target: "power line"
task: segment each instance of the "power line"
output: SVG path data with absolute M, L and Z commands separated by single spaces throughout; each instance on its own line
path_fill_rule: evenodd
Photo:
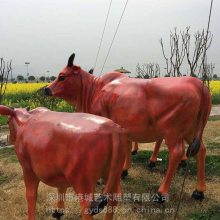
M 94 69 L 95 69 L 97 64 L 98 58 L 100 51 L 104 35 L 108 19 L 112 3 L 112 0 L 110 0 L 110 2 L 108 10 L 107 15 L 104 26 L 100 42 L 98 50 L 95 61 L 94 65 Z
M 107 54 L 101 70 L 99 76 L 100 76 L 103 70 L 109 55 L 111 49 L 116 36 L 120 25 L 122 19 L 128 3 L 128 0 L 126 0 L 126 2 L 122 13 L 118 24 L 114 35 L 111 43 Z
M 204 65 L 206 56 L 207 48 L 207 43 L 209 32 L 210 23 L 211 19 L 212 10 L 213 0 L 211 0 L 211 2 L 209 14 L 208 22 L 206 34 L 205 39 L 205 47 L 202 60 L 203 68 L 203 74 L 204 74 L 204 70 L 205 66 Z M 204 80 L 204 75 L 203 77 Z

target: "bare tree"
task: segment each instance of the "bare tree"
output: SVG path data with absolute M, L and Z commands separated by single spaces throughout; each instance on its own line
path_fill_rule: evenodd
M 160 77 L 160 68 L 159 64 L 155 63 L 147 63 L 140 65 L 141 64 L 137 64 L 136 69 L 136 77 L 139 78 L 144 78 L 146 79 L 151 78 L 155 78 Z
M 2 103 L 2 100 L 4 95 L 6 91 L 8 80 L 8 76 L 9 78 L 10 73 L 12 73 L 12 69 L 11 65 L 12 61 L 5 63 L 4 59 L 2 58 L 0 58 L 0 103 Z
M 207 50 L 210 46 L 212 41 L 213 35 L 209 32 L 207 37 L 206 38 L 205 31 L 203 28 L 202 32 L 197 31 L 194 35 L 194 48 L 191 47 L 191 34 L 189 33 L 190 27 L 186 27 L 186 31 L 181 33 L 182 37 L 182 41 L 184 45 L 186 55 L 190 70 L 190 75 L 193 76 L 197 76 L 196 71 L 202 61 L 200 61 L 204 52 L 206 53 Z
M 181 30 L 179 34 L 177 32 L 177 28 L 174 28 L 174 32 L 170 32 L 170 44 L 169 46 L 170 50 L 169 55 L 166 55 L 163 42 L 161 38 L 160 42 L 161 46 L 163 55 L 165 59 L 167 76 L 182 76 L 180 69 L 183 63 L 185 56 L 189 67 L 191 77 L 192 76 L 198 76 L 197 70 L 201 65 L 204 61 L 203 56 L 207 54 L 206 53 L 211 44 L 213 36 L 210 32 L 206 32 L 203 28 L 202 32 L 198 31 L 194 34 L 194 47 L 190 46 L 192 45 L 191 43 L 192 37 L 190 33 L 190 27 L 186 27 L 186 30 L 181 32 Z M 205 62 L 203 65 L 203 74 L 205 71 Z
M 210 88 L 210 81 L 214 78 L 214 74 L 215 64 L 211 63 L 207 63 L 207 56 L 204 61 L 204 62 L 201 63 L 199 70 L 199 75 L 202 77 L 203 81 L 207 83 L 208 88 Z
M 169 56 L 166 55 L 162 38 L 161 38 L 160 42 L 162 50 L 163 55 L 165 59 L 166 64 L 166 68 L 167 76 L 180 76 L 182 75 L 180 69 L 184 59 L 185 55 L 185 51 L 184 47 L 180 34 L 177 33 L 177 28 L 174 28 L 174 32 L 170 32 L 170 51 Z

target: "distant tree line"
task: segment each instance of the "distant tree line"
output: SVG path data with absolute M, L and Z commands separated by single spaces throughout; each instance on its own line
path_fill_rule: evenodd
M 28 76 L 28 78 L 26 78 L 22 75 L 19 75 L 15 78 L 17 79 L 12 79 L 12 82 L 16 83 L 17 82 L 50 82 L 55 80 L 56 78 L 55 76 L 45 77 L 46 76 L 41 76 L 38 78 L 36 78 L 36 77 L 32 75 Z

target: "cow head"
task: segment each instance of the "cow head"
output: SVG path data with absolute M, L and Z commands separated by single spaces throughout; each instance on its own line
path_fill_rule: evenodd
M 67 102 L 74 103 L 76 102 L 77 96 L 79 94 L 81 87 L 81 77 L 82 70 L 79 66 L 73 65 L 74 57 L 75 59 L 75 54 L 73 53 L 69 58 L 67 65 L 59 74 L 57 78 L 47 87 L 45 89 L 45 95 L 50 96 L 61 98 L 67 101 Z
M 9 136 L 9 142 L 12 144 L 14 144 L 16 140 L 16 135 L 19 128 L 25 122 L 26 122 L 29 117 L 29 113 L 28 113 L 27 109 L 14 109 L 1 105 L 0 106 L 0 114 L 3 115 L 8 116 L 8 124 L 10 133 Z

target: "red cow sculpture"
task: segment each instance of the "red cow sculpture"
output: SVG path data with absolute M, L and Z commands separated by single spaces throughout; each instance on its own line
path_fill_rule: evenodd
M 54 112 L 44 108 L 38 108 L 30 112 L 25 109 L 13 109 L 0 105 L 0 114 L 4 115 L 8 115 L 8 121 L 10 132 L 10 141 L 15 144 L 15 150 L 20 163 L 22 167 L 26 191 L 26 195 L 28 206 L 28 220 L 35 220 L 34 216 L 39 180 L 50 186 L 58 188 L 58 192 L 62 194 L 66 192 L 67 187 L 73 187 L 76 193 L 84 196 L 80 199 L 80 203 L 83 220 L 88 220 L 93 219 L 92 215 L 96 214 L 102 210 L 107 203 L 110 211 L 116 205 L 117 201 L 109 198 L 115 193 L 121 193 L 120 178 L 124 162 L 125 156 L 128 150 L 126 134 L 122 128 L 109 119 L 102 117 L 84 113 L 68 113 Z M 103 193 L 97 200 L 90 202 L 88 195 L 92 199 L 96 184 L 99 178 L 103 178 L 106 183 Z M 107 212 L 104 220 L 109 220 L 113 218 L 113 212 Z M 58 201 L 58 209 L 64 208 L 64 201 Z M 56 211 L 53 216 L 59 219 L 62 214 Z
M 167 194 L 179 162 L 184 155 L 184 141 L 189 144 L 187 154 L 192 156 L 196 155 L 197 165 L 197 176 L 198 180 L 196 188 L 192 195 L 193 198 L 201 200 L 204 198 L 204 192 L 206 188 L 205 181 L 205 164 L 206 150 L 202 140 L 203 131 L 208 119 L 211 109 L 211 97 L 208 88 L 198 79 L 191 77 L 186 77 L 143 79 L 128 78 L 123 74 L 116 72 L 109 73 L 99 77 L 94 76 L 81 69 L 79 66 L 73 65 L 75 54 L 72 54 L 69 58 L 67 66 L 61 71 L 59 75 L 45 90 L 46 95 L 62 98 L 72 105 L 76 106 L 77 111 L 86 112 L 107 117 L 125 128 L 129 140 L 143 143 L 158 142 L 164 139 L 169 151 L 169 164 L 166 174 L 158 191 L 158 195 Z

